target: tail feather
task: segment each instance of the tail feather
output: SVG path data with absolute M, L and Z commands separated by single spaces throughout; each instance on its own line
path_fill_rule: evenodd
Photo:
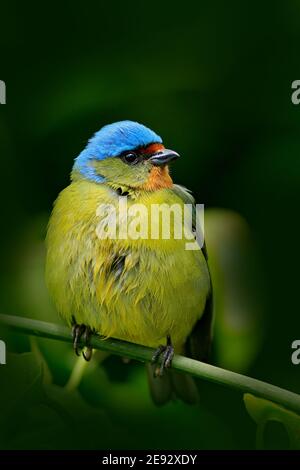
M 179 399 L 188 404 L 197 404 L 199 401 L 199 392 L 195 379 L 188 375 L 180 373 L 171 369 L 167 371 L 162 377 L 154 377 L 154 367 L 148 364 L 147 369 L 150 392 L 153 400 L 156 405 L 160 406 L 165 404 L 172 399 Z M 210 353 L 213 315 L 212 294 L 207 300 L 205 310 L 202 316 L 195 326 L 186 343 L 184 352 L 187 356 L 204 362 L 208 362 Z
M 154 377 L 154 368 L 152 364 L 147 364 L 146 367 L 147 373 L 150 392 L 153 401 L 157 406 L 161 406 L 167 403 L 172 397 L 172 383 L 171 378 L 169 374 L 165 374 L 164 376 L 160 377 Z
M 147 369 L 148 380 L 151 396 L 153 401 L 157 406 L 161 406 L 172 400 L 179 399 L 186 403 L 191 405 L 199 403 L 199 393 L 195 382 L 193 378 L 185 374 L 178 373 L 177 371 L 169 370 L 161 377 L 154 377 L 154 368 L 148 363 L 146 367 Z
M 177 371 L 171 370 L 170 372 L 171 380 L 173 387 L 173 392 L 176 398 L 178 398 L 187 404 L 194 405 L 199 403 L 199 392 L 194 379 L 190 376 L 185 374 L 178 373 Z

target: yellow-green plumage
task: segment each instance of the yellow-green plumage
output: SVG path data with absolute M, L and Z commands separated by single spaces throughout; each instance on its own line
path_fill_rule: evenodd
M 184 212 L 183 207 L 186 203 L 195 204 L 188 190 L 174 184 L 169 174 L 168 163 L 179 156 L 176 152 L 166 149 L 158 135 L 141 124 L 129 121 L 122 121 L 104 127 L 98 131 L 75 160 L 71 184 L 58 196 L 48 227 L 47 246 L 46 278 L 49 290 L 60 314 L 71 324 L 75 320 L 74 350 L 78 352 L 78 337 L 76 331 L 89 331 L 93 329 L 103 337 L 112 337 L 156 348 L 163 354 L 160 375 L 170 365 L 174 351 L 185 353 L 206 361 L 210 343 L 211 313 L 211 285 L 206 259 L 201 250 L 187 250 L 186 246 L 193 229 L 184 218 L 171 217 L 170 237 L 165 238 L 160 220 L 152 216 L 152 208 L 166 205 L 170 209 L 175 206 Z M 166 403 L 174 394 L 189 403 L 196 403 L 198 396 L 195 384 L 189 376 L 179 376 L 174 372 L 164 375 L 163 380 L 154 380 L 152 370 L 149 379 L 152 397 L 157 404 Z M 144 209 L 138 213 L 139 222 L 135 221 L 135 232 L 141 232 L 141 238 L 120 237 L 118 223 L 116 239 L 99 237 L 99 227 L 103 228 L 99 211 L 102 206 L 109 205 L 115 210 L 117 222 L 120 214 L 124 229 L 125 214 L 138 205 Z M 126 193 L 127 208 L 120 204 Z M 160 227 L 154 238 L 150 229 Z M 129 218 L 125 226 L 130 227 L 133 220 Z M 158 346 L 167 340 L 167 345 L 162 348 Z M 177 236 L 182 228 L 183 237 Z
M 58 310 L 69 323 L 73 314 L 78 323 L 84 323 L 106 337 L 113 337 L 156 348 L 170 333 L 175 351 L 180 352 L 191 330 L 203 313 L 210 288 L 208 268 L 202 251 L 185 250 L 186 239 L 155 240 L 149 239 L 130 240 L 99 240 L 96 230 L 98 224 L 97 207 L 104 203 L 113 204 L 118 211 L 119 196 L 113 188 L 113 184 L 98 184 L 76 175 L 73 182 L 58 196 L 49 224 L 47 239 L 47 253 L 46 274 L 47 284 Z M 189 193 L 181 187 L 175 186 L 154 191 L 132 190 L 127 204 L 140 203 L 150 208 L 151 204 L 183 204 L 191 199 Z

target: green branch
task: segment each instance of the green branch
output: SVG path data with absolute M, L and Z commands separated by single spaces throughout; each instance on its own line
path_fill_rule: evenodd
M 178 371 L 186 373 L 198 378 L 203 379 L 235 389 L 245 393 L 250 393 L 256 396 L 267 399 L 296 412 L 300 415 L 300 395 L 291 392 L 273 385 L 239 374 L 188 358 L 179 355 L 175 355 L 172 364 L 172 368 Z M 72 342 L 72 335 L 69 328 L 59 325 L 20 317 L 5 315 L 0 315 L 0 323 L 7 327 L 12 328 L 16 331 L 31 335 L 63 341 Z M 153 354 L 153 350 L 143 346 L 114 339 L 104 339 L 94 336 L 91 341 L 91 346 L 95 349 L 144 362 L 149 362 Z

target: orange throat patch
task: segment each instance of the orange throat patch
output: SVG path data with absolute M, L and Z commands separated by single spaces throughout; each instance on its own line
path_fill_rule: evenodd
M 166 188 L 171 188 L 173 185 L 173 181 L 169 173 L 169 171 L 168 166 L 158 167 L 154 166 L 151 170 L 148 179 L 140 188 L 147 191 L 153 191 Z

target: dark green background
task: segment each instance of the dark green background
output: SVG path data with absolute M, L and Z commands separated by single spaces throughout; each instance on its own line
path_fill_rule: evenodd
M 0 107 L 1 184 L 0 305 L 1 312 L 57 321 L 42 286 L 43 238 L 52 203 L 61 189 L 67 185 L 73 160 L 92 133 L 107 123 L 123 119 L 137 120 L 151 127 L 162 136 L 167 147 L 176 149 L 183 157 L 173 168 L 174 180 L 192 189 L 198 201 L 209 207 L 234 209 L 248 221 L 259 268 L 253 277 L 252 293 L 264 307 L 260 325 L 264 332 L 262 346 L 245 373 L 300 393 L 298 368 L 290 363 L 291 342 L 300 336 L 299 293 L 299 233 L 298 229 L 300 168 L 300 108 L 291 104 L 291 82 L 300 78 L 299 44 L 300 38 L 300 7 L 298 1 L 279 2 L 244 1 L 218 2 L 189 1 L 69 2 L 42 4 L 5 2 L 1 4 L 0 55 L 0 77 L 7 85 L 7 104 Z M 89 420 L 83 411 L 80 432 L 72 435 L 72 428 L 57 433 L 54 415 L 49 418 L 38 407 L 32 397 L 10 416 L 10 434 L 3 431 L 1 447 L 25 448 L 128 447 L 254 448 L 255 426 L 244 410 L 240 395 L 217 386 L 203 384 L 203 402 L 194 410 L 178 402 L 158 410 L 150 403 L 142 370 L 139 366 L 123 366 L 115 359 L 104 367 L 111 372 L 95 371 L 83 381 L 81 389 L 85 402 L 98 407 Z M 73 359 L 69 346 L 40 341 L 40 348 L 44 353 L 56 384 L 64 384 L 71 369 Z M 12 374 L 7 383 L 8 365 L 0 369 L 0 380 L 6 380 L 7 395 L 3 392 L 2 403 L 19 385 L 20 373 Z M 29 341 L 2 331 L 11 351 L 22 352 L 30 349 Z M 78 408 L 75 403 L 71 415 Z

